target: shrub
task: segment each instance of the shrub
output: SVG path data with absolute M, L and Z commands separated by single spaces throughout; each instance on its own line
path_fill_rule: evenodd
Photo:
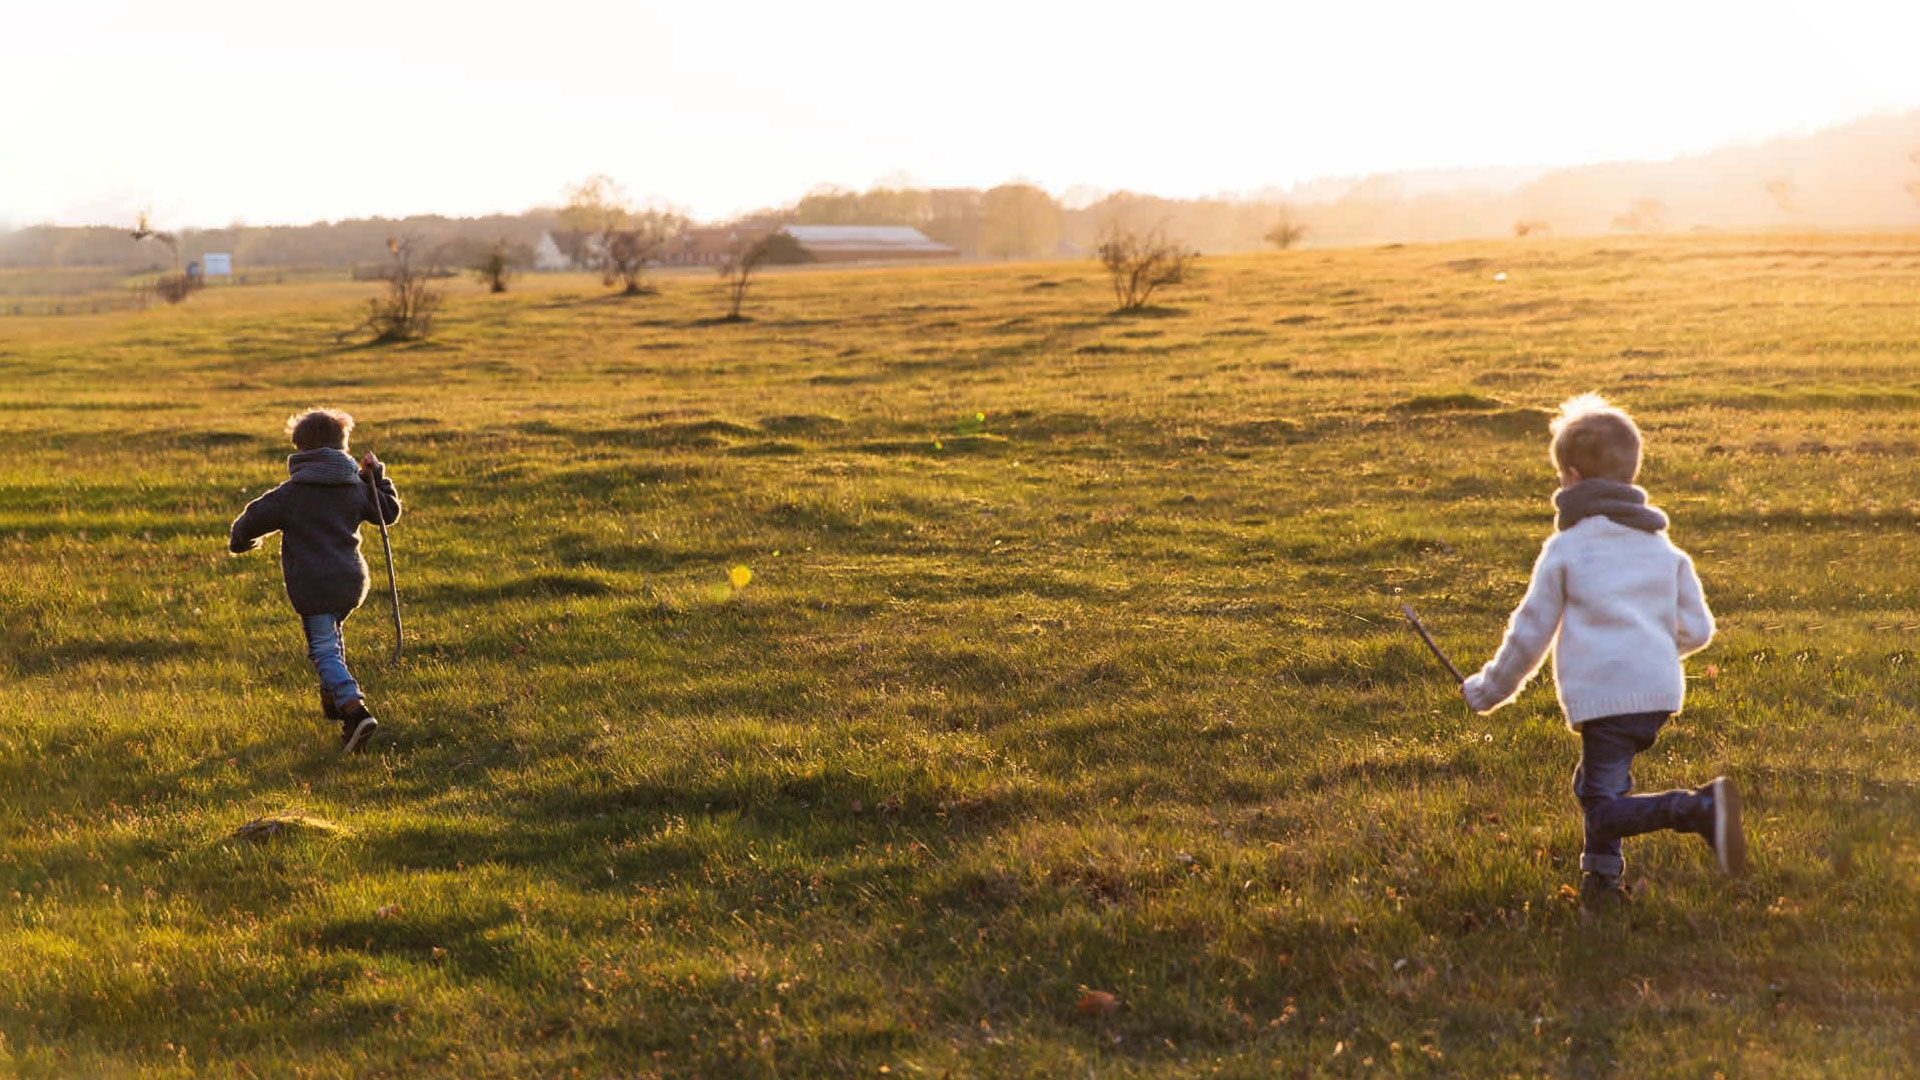
M 1279 250 L 1287 250 L 1299 243 L 1309 229 L 1297 219 L 1290 207 L 1283 207 L 1279 219 L 1264 235 L 1264 239 Z
M 476 278 L 488 287 L 489 292 L 497 294 L 506 292 L 511 279 L 518 274 L 521 261 L 506 240 L 497 241 L 492 249 L 480 257 L 473 265 Z
M 391 263 L 386 296 L 371 300 L 369 313 L 361 323 L 342 334 L 342 338 L 365 331 L 372 331 L 375 344 L 423 339 L 430 334 L 435 313 L 444 298 L 428 286 L 437 269 L 431 262 L 424 269 L 412 262 L 416 238 L 400 240 L 390 237 L 387 244 Z
M 1143 237 L 1129 230 L 1125 232 L 1116 226 L 1108 228 L 1097 249 L 1096 256 L 1109 273 L 1120 311 L 1137 311 L 1145 307 L 1158 288 L 1183 282 L 1199 253 L 1167 239 L 1157 230 Z

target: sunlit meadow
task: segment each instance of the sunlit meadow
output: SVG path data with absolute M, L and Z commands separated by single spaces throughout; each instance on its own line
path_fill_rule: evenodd
M 0 320 L 0 1071 L 25 1077 L 1894 1076 L 1920 1069 L 1920 790 L 1913 663 L 1920 559 L 1920 238 L 1891 236 L 1515 242 L 1213 258 L 1144 314 L 1121 317 L 1092 262 L 771 274 L 728 325 L 717 279 L 667 275 L 656 297 L 617 299 L 586 278 L 528 278 L 500 297 L 458 280 L 432 340 L 383 348 L 336 342 L 377 286 L 325 281 L 212 289 L 175 308 Z M 1654 790 L 1729 772 L 1747 787 L 1755 872 L 1724 881 L 1696 838 L 1664 835 L 1628 843 L 1633 909 L 1595 918 L 1572 903 L 1580 831 L 1568 780 L 1577 754 L 1545 680 L 1496 717 L 1472 717 L 1394 610 L 1410 600 L 1463 667 L 1487 657 L 1551 522 L 1544 410 L 1593 388 L 1635 411 L 1649 437 L 1644 481 L 1699 564 L 1722 634 L 1690 667 L 1690 708 L 1635 769 Z M 348 625 L 350 657 L 384 725 L 371 753 L 345 760 L 319 710 L 273 550 L 230 558 L 224 529 L 246 501 L 284 477 L 284 417 L 316 403 L 352 410 L 408 503 L 393 538 L 408 638 L 396 664 L 381 590 Z

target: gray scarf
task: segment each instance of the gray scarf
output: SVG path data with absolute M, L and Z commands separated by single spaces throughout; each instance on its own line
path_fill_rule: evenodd
M 295 453 L 288 458 L 289 473 L 293 482 L 325 486 L 341 486 L 354 485 L 360 482 L 359 467 L 351 456 L 338 448 L 320 447 Z
M 1645 532 L 1656 533 L 1667 529 L 1669 519 L 1662 511 L 1648 504 L 1647 491 L 1634 485 L 1611 479 L 1597 478 L 1582 480 L 1555 493 L 1553 500 L 1556 510 L 1556 530 L 1566 530 L 1588 517 L 1604 516 L 1615 522 Z

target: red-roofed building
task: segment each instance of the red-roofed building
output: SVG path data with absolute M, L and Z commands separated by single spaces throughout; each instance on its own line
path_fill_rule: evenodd
M 738 245 L 751 242 L 765 234 L 767 229 L 761 226 L 744 225 L 740 226 L 691 227 L 669 240 L 660 252 L 659 261 L 665 265 L 708 265 L 719 266 L 725 264 Z

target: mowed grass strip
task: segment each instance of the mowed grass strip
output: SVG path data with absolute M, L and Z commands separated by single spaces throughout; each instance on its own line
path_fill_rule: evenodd
M 1920 842 L 1914 675 L 1920 402 L 1911 236 L 1497 242 L 1213 259 L 1151 314 L 1119 317 L 1091 263 L 770 273 L 730 325 L 714 278 L 666 275 L 657 298 L 613 299 L 585 278 L 535 278 L 503 297 L 457 282 L 433 340 L 377 350 L 339 342 L 371 287 L 327 282 L 210 290 L 179 308 L 0 327 L 0 1064 L 19 1076 L 1360 1076 L 1898 1075 L 1920 1068 Z M 1471 717 L 1394 610 L 1410 599 L 1463 667 L 1487 657 L 1551 522 L 1544 421 L 1557 400 L 1596 388 L 1636 412 L 1649 436 L 1645 482 L 1698 562 L 1723 632 L 1690 667 L 1690 708 L 1635 769 L 1644 790 L 1734 774 L 1747 788 L 1755 873 L 1724 882 L 1696 839 L 1663 834 L 1629 844 L 1633 912 L 1596 920 L 1571 904 L 1580 832 L 1568 780 L 1578 752 L 1543 684 L 1493 719 Z M 273 552 L 226 556 L 226 523 L 284 473 L 281 421 L 314 403 L 350 409 L 408 500 L 394 539 L 410 640 L 395 666 L 380 593 L 348 626 L 350 656 L 384 723 L 373 753 L 342 761 L 319 710 Z

